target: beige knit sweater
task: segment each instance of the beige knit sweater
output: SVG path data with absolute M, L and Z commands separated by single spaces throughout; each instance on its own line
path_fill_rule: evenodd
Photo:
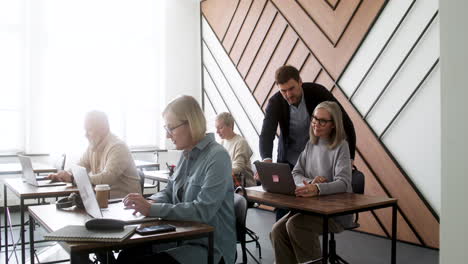
M 250 159 L 253 153 L 247 141 L 241 136 L 236 134 L 234 137 L 228 140 L 223 140 L 222 144 L 226 149 L 231 157 L 232 163 L 232 170 L 233 174 L 243 173 L 245 178 L 246 186 L 255 186 L 256 182 L 253 177 L 253 172 L 251 168 L 251 163 Z
M 141 188 L 138 173 L 132 156 L 125 142 L 121 140 L 114 135 L 110 133 L 97 145 L 93 146 L 90 145 L 77 164 L 86 168 L 90 177 L 90 180 L 93 185 L 102 184 L 109 184 L 111 188 L 110 194 L 110 198 L 122 198 L 131 193 L 141 193 Z

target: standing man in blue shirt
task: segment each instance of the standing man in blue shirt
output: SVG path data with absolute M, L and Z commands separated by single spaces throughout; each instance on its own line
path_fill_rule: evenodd
M 333 101 L 339 104 L 335 97 L 322 85 L 314 83 L 303 83 L 298 70 L 294 66 L 286 65 L 279 68 L 275 74 L 275 81 L 278 86 L 279 91 L 270 98 L 266 109 L 259 141 L 260 154 L 264 162 L 272 162 L 273 143 L 279 123 L 280 131 L 277 160 L 278 163 L 288 163 L 292 169 L 295 165 L 300 154 L 303 150 L 309 139 L 309 133 L 310 121 L 313 111 L 318 104 L 324 101 Z M 353 123 L 340 104 L 343 115 L 343 122 L 350 151 L 351 163 L 354 159 L 356 139 Z M 288 211 L 282 210 L 277 210 L 277 221 Z

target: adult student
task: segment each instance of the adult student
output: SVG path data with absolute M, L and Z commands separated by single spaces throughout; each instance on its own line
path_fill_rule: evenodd
M 299 156 L 309 139 L 309 133 L 310 119 L 313 111 L 318 104 L 324 101 L 332 101 L 337 102 L 334 96 L 324 87 L 315 83 L 303 83 L 298 70 L 292 66 L 286 65 L 279 68 L 275 74 L 275 81 L 280 90 L 269 99 L 265 113 L 259 141 L 260 155 L 264 162 L 272 162 L 273 141 L 276 135 L 278 124 L 280 129 L 277 158 L 277 163 L 288 163 L 292 169 L 296 163 Z M 349 146 L 352 160 L 354 160 L 355 145 L 356 139 L 353 123 L 340 105 L 343 116 L 344 129 Z M 277 210 L 277 220 L 287 213 L 283 210 Z
M 105 113 L 98 111 L 91 111 L 85 115 L 85 126 L 86 136 L 89 142 L 89 146 L 78 162 L 78 165 L 86 168 L 90 178 L 92 185 L 103 184 L 107 184 L 111 187 L 110 194 L 110 198 L 122 198 L 131 193 L 141 193 L 141 187 L 138 173 L 132 156 L 126 143 L 115 136 L 110 131 L 108 119 Z M 73 182 L 73 174 L 69 171 L 59 171 L 58 173 L 50 174 L 48 178 L 54 180 L 68 182 Z
M 296 188 L 295 196 L 308 197 L 347 192 L 352 192 L 351 181 L 351 166 L 349 148 L 346 141 L 343 127 L 341 110 L 337 103 L 327 101 L 319 104 L 313 114 L 310 129 L 310 139 L 292 171 L 296 185 L 302 186 Z M 270 237 L 275 254 L 276 263 L 305 263 L 320 258 L 321 254 L 319 237 L 323 229 L 323 219 L 317 216 L 307 215 L 291 211 L 274 224 Z M 352 223 L 352 215 L 337 216 L 329 220 L 329 231 L 339 233 Z
M 206 134 L 206 121 L 200 106 L 194 98 L 189 96 L 181 96 L 170 102 L 163 112 L 163 117 L 165 122 L 166 136 L 172 140 L 177 150 L 183 150 L 183 154 L 178 163 L 175 171 L 164 190 L 150 197 L 151 201 L 147 200 L 139 194 L 130 194 L 123 200 L 126 206 L 146 216 L 159 217 L 170 220 L 194 221 L 208 224 L 215 228 L 214 241 L 214 263 L 234 263 L 236 251 L 236 229 L 234 207 L 234 196 L 231 172 L 231 162 L 228 152 L 214 140 L 214 134 Z M 199 239 L 183 243 L 179 246 L 159 253 L 154 253 L 149 250 L 142 250 L 141 255 L 131 251 L 123 251 L 118 258 L 118 263 L 201 263 L 206 262 L 207 254 L 207 239 Z
M 234 132 L 234 118 L 229 112 L 222 112 L 216 118 L 215 123 L 216 131 L 222 140 L 221 145 L 226 148 L 231 158 L 232 164 L 232 172 L 235 188 L 241 185 L 250 186 L 255 186 L 256 182 L 254 178 L 250 160 L 253 154 L 253 153 L 247 141 L 241 136 Z M 243 174 L 244 183 L 239 175 Z

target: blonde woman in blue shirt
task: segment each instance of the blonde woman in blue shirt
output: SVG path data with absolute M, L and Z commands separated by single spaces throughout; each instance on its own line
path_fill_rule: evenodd
M 150 197 L 151 202 L 145 199 L 139 194 L 134 193 L 126 196 L 124 200 L 124 205 L 146 216 L 159 217 L 168 220 L 194 221 L 204 223 L 215 227 L 214 242 L 214 263 L 234 263 L 236 248 L 236 238 L 233 190 L 231 172 L 231 160 L 226 150 L 216 142 L 213 134 L 206 134 L 206 120 L 198 103 L 192 96 L 181 96 L 170 102 L 163 112 L 167 138 L 170 138 L 178 150 L 183 150 L 183 154 L 178 163 L 175 171 L 164 190 Z M 207 258 L 207 239 L 199 239 L 190 241 L 174 248 L 152 256 L 141 256 L 140 261 L 133 254 L 127 259 L 119 257 L 119 262 L 127 263 L 205 263 Z
M 309 134 L 310 139 L 300 156 L 292 172 L 297 187 L 295 193 L 298 197 L 309 197 L 347 192 L 352 192 L 351 181 L 351 166 L 350 153 L 343 126 L 341 109 L 336 102 L 326 101 L 317 105 L 312 115 Z M 321 257 L 321 252 L 319 236 L 322 232 L 323 222 L 321 217 L 291 212 L 274 224 L 270 237 L 275 253 L 276 264 L 291 263 L 306 263 Z M 340 232 L 352 222 L 352 215 L 337 216 L 329 220 L 329 230 L 336 233 Z

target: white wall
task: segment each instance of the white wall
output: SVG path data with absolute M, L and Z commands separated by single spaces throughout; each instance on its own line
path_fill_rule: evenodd
M 468 184 L 467 174 L 468 170 L 467 154 L 468 144 L 466 137 L 468 133 L 468 124 L 467 120 L 468 112 L 467 101 L 468 97 L 467 80 L 467 69 L 468 53 L 466 49 L 468 45 L 468 37 L 466 31 L 468 24 L 468 17 L 466 13 L 468 6 L 468 1 L 440 1 L 441 31 L 441 61 L 442 65 L 441 72 L 442 76 L 441 80 L 442 132 L 442 203 L 441 226 L 441 249 L 440 260 L 441 264 L 465 263 L 468 256 L 468 229 L 466 225 L 468 217 L 468 194 L 467 190 Z
M 166 32 L 162 33 L 166 36 L 165 42 L 161 50 L 163 59 L 163 75 L 161 87 L 165 87 L 165 93 L 158 102 L 161 107 L 161 112 L 170 100 L 182 94 L 194 96 L 201 104 L 201 64 L 200 31 L 200 2 L 197 0 L 165 0 L 163 3 L 165 10 L 165 16 L 164 20 Z M 161 137 L 161 146 L 171 147 L 169 142 Z

